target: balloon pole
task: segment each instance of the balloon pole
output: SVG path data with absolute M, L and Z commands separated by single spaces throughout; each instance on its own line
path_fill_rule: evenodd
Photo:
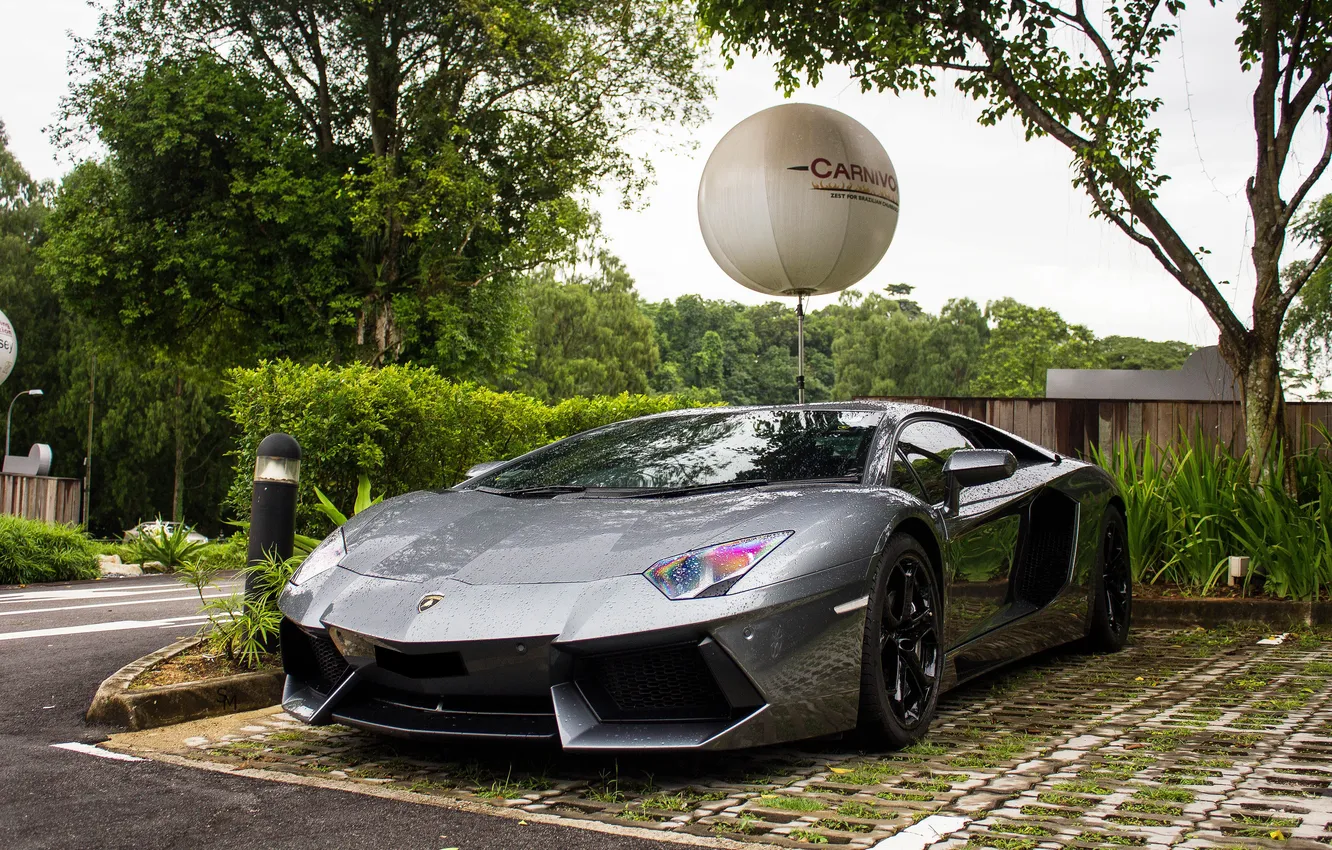
M 796 312 L 798 333 L 797 353 L 798 365 L 797 383 L 798 399 L 798 404 L 804 405 L 805 400 L 804 345 L 804 310 L 803 305 L 804 293 L 798 293 Z

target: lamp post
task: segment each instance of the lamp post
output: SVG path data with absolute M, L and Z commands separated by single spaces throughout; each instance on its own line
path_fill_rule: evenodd
M 42 389 L 30 389 L 19 393 L 14 396 L 8 408 L 6 424 L 5 452 L 3 456 L 8 457 L 10 453 L 10 433 L 12 421 L 12 411 L 15 403 L 20 397 L 27 396 L 41 396 L 44 394 Z
M 254 477 L 247 557 L 248 565 L 253 566 L 271 557 L 278 562 L 292 557 L 294 544 L 295 518 L 301 451 L 296 439 L 286 434 L 276 433 L 265 437 L 258 446 Z M 256 598 L 256 591 L 253 574 L 247 574 L 245 582 L 245 596 L 250 599 Z

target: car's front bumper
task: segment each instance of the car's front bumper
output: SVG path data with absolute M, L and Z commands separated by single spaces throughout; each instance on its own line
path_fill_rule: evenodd
M 453 616 L 431 618 L 437 628 L 413 627 L 397 618 L 353 621 L 339 616 L 337 604 L 327 605 L 319 618 L 306 618 L 288 601 L 282 643 L 288 677 L 282 705 L 292 715 L 310 723 L 337 722 L 387 734 L 446 739 L 489 738 L 557 741 L 568 749 L 664 749 L 745 747 L 818 736 L 852 728 L 856 722 L 867 564 L 856 562 L 739 594 L 700 600 L 668 601 L 638 575 L 597 583 L 614 587 L 572 589 L 540 584 L 494 591 L 505 603 L 474 622 L 487 588 L 448 588 L 457 605 Z M 342 575 L 345 593 L 416 596 L 422 585 Z M 333 645 L 330 626 L 352 650 L 346 657 Z M 459 621 L 477 637 L 460 641 Z

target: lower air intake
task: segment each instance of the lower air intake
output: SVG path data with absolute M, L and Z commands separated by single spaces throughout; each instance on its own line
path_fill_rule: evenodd
M 732 709 L 696 646 L 689 644 L 590 657 L 580 660 L 576 677 L 578 685 L 602 721 L 716 719 L 729 717 Z

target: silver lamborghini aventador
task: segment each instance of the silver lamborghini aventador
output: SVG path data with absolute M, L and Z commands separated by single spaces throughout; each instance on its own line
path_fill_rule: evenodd
M 1123 503 L 1110 478 L 1096 466 L 1065 458 L 977 421 L 929 408 L 887 402 L 680 411 L 625 421 L 570 437 L 509 461 L 476 467 L 467 481 L 447 490 L 406 494 L 362 512 L 327 538 L 306 560 L 281 598 L 286 711 L 311 724 L 336 722 L 387 734 L 433 739 L 524 739 L 557 741 L 568 749 L 738 748 L 855 730 L 881 746 L 903 746 L 926 732 L 941 691 L 1033 652 L 1075 640 L 1099 651 L 1122 647 L 1130 624 L 1131 584 Z

